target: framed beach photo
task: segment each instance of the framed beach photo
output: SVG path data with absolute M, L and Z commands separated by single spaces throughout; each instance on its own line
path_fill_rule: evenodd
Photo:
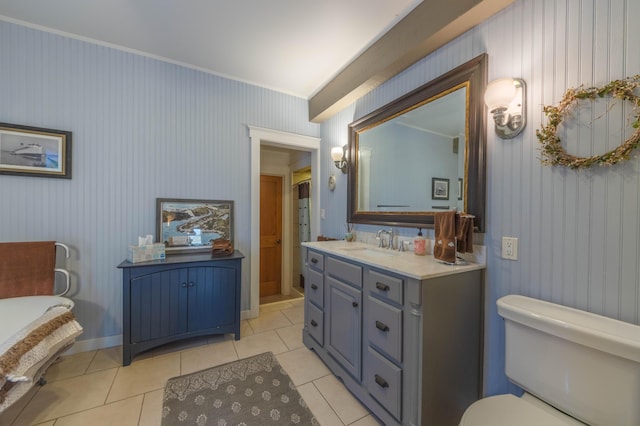
M 439 178 L 432 178 L 432 199 L 443 200 L 449 200 L 449 179 Z
M 3 123 L 0 123 L 0 174 L 71 179 L 71 150 L 72 132 Z
M 156 234 L 159 242 L 165 243 L 166 254 L 205 251 L 212 251 L 212 243 L 217 239 L 227 239 L 233 246 L 234 205 L 233 201 L 225 200 L 201 200 L 159 198 L 156 201 Z

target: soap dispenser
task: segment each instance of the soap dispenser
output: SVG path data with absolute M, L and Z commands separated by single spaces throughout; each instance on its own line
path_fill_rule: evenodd
M 414 254 L 417 255 L 424 256 L 426 253 L 426 241 L 422 234 L 421 230 L 422 229 L 418 227 L 419 231 L 414 241 Z

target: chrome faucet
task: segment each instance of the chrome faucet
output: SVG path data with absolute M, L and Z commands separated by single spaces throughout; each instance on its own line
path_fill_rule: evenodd
M 384 234 L 388 235 L 388 244 L 387 248 L 389 249 L 393 249 L 394 247 L 393 234 L 393 230 L 391 227 L 389 230 L 381 229 L 377 232 L 376 237 L 379 241 L 378 247 L 383 248 L 385 248 L 384 239 L 380 236 Z

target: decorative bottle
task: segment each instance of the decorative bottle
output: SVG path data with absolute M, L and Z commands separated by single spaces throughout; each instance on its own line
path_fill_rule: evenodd
M 414 241 L 414 254 L 417 255 L 424 256 L 426 253 L 426 241 L 422 234 L 421 229 L 420 227 L 419 231 Z

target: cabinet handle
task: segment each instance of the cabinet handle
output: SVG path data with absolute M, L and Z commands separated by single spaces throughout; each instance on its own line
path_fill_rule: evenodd
M 352 302 L 352 305 L 354 308 L 359 306 L 358 302 L 354 302 L 356 301 Z
M 189 287 L 194 287 L 195 285 L 195 283 L 193 282 L 189 282 Z
M 388 382 L 380 376 L 376 374 L 373 376 L 375 377 L 375 381 L 380 387 L 384 388 L 388 388 L 389 386 Z
M 310 324 L 314 327 L 316 327 L 318 325 L 316 321 L 315 320 L 311 320 Z
M 316 290 L 318 289 L 318 286 L 315 284 L 311 284 L 311 289 Z
M 376 287 L 378 290 L 385 291 L 389 291 L 390 289 L 390 287 L 389 286 L 385 284 L 380 282 L 376 282 Z
M 379 321 L 376 321 L 376 328 L 384 332 L 388 332 L 390 330 L 388 326 L 385 324 Z
M 183 282 L 181 285 L 181 287 L 186 288 L 187 287 L 187 283 Z
M 311 263 L 316 264 L 318 263 L 318 259 L 316 258 L 312 258 L 311 261 Z

